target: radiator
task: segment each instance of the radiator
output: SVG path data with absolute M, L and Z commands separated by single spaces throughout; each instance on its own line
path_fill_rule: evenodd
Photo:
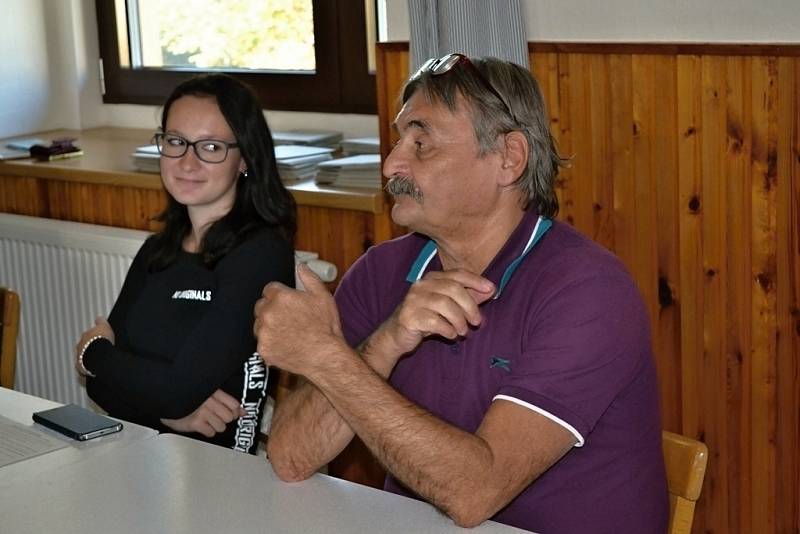
M 141 231 L 0 213 L 0 286 L 12 288 L 20 294 L 21 308 L 20 332 L 17 347 L 16 390 L 64 403 L 73 403 L 89 407 L 93 406 L 73 365 L 75 346 L 81 333 L 93 324 L 95 317 L 108 315 L 122 286 L 125 275 L 138 249 L 149 234 Z M 337 273 L 335 265 L 318 259 L 314 252 L 296 251 L 296 261 L 305 263 L 325 281 L 333 281 Z
M 0 284 L 19 292 L 21 304 L 20 332 L 17 347 L 17 364 L 15 389 L 59 402 L 90 406 L 90 401 L 74 367 L 74 348 L 81 333 L 91 325 L 97 315 L 107 316 L 121 288 L 126 273 L 136 253 L 147 236 L 148 232 L 0 213 Z

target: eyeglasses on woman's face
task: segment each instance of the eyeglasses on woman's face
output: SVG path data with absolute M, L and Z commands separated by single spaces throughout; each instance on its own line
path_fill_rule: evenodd
M 238 143 L 234 142 L 230 142 L 214 139 L 199 139 L 194 141 L 190 141 L 176 134 L 158 132 L 154 136 L 153 141 L 161 155 L 170 158 L 179 158 L 185 155 L 190 146 L 194 149 L 196 156 L 202 161 L 209 163 L 221 163 L 226 160 L 229 150 L 238 148 Z

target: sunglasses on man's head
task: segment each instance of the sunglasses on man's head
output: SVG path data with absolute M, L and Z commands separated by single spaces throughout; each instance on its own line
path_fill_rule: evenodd
M 431 76 L 437 76 L 445 74 L 449 72 L 458 65 L 464 65 L 484 86 L 488 90 L 497 97 L 504 106 L 507 112 L 514 122 L 521 125 L 522 124 L 516 117 L 507 101 L 503 96 L 491 83 L 471 61 L 466 55 L 458 53 L 453 53 L 437 58 L 430 58 L 422 65 L 410 79 L 410 81 L 415 80 L 428 71 Z

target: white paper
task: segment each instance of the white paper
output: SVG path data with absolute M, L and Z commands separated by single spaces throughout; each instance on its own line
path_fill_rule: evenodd
M 20 424 L 4 417 L 0 416 L 0 467 L 43 454 L 66 447 L 68 444 L 31 427 Z

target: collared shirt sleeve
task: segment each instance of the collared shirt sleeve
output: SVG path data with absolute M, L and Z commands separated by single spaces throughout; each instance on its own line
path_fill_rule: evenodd
M 528 309 L 521 354 L 514 358 L 514 366 L 492 400 L 506 400 L 529 408 L 562 425 L 576 437 L 576 446 L 582 446 L 599 420 L 638 373 L 651 364 L 649 328 L 646 311 L 636 287 L 627 276 L 603 274 L 586 276 L 553 289 Z

